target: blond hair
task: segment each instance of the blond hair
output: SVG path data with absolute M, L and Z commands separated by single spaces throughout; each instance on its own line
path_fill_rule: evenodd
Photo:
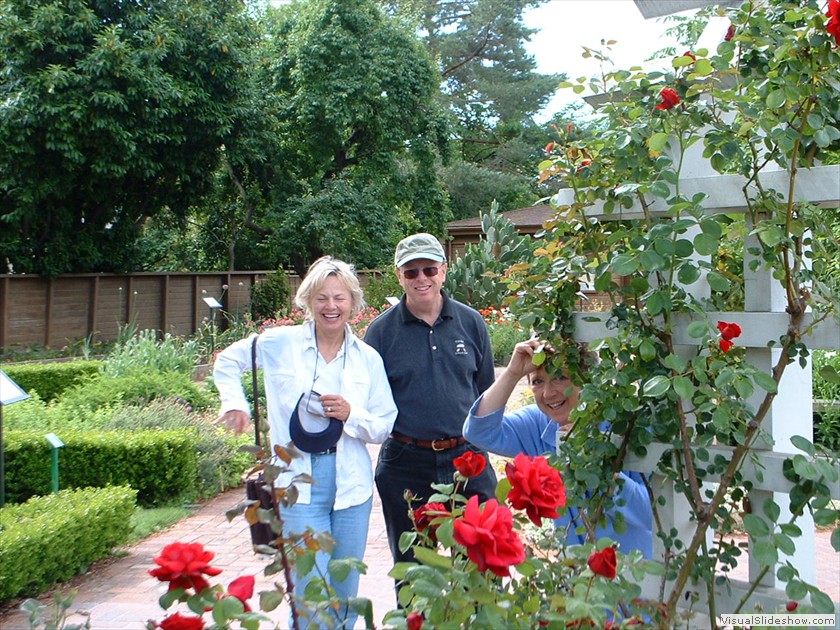
M 337 277 L 350 293 L 351 299 L 351 308 L 350 317 L 355 316 L 365 306 L 363 292 L 353 266 L 345 262 L 329 256 L 323 256 L 314 262 L 309 268 L 295 296 L 295 304 L 304 311 L 306 319 L 312 319 L 312 304 L 313 296 L 321 290 L 328 277 L 333 276 Z

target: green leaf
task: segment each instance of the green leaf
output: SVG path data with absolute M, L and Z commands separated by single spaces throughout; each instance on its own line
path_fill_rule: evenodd
M 668 354 L 663 360 L 664 365 L 669 368 L 673 372 L 679 373 L 684 372 L 688 364 L 686 360 L 678 355 L 672 354 Z
M 830 539 L 832 547 L 836 552 L 840 552 L 840 527 L 837 527 L 832 531 Z
M 795 447 L 804 452 L 813 458 L 816 452 L 813 444 L 808 440 L 802 436 L 798 435 L 795 435 L 790 438 L 791 442 Z
M 260 610 L 268 612 L 273 611 L 283 603 L 284 595 L 282 592 L 275 590 L 271 590 L 267 591 L 261 591 L 259 594 Z
M 773 538 L 774 542 L 778 550 L 787 555 L 791 556 L 795 553 L 796 549 L 794 542 L 786 535 L 779 533 L 774 533 Z
M 811 590 L 810 597 L 811 603 L 815 613 L 826 615 L 835 615 L 835 606 L 833 600 L 825 593 L 818 589 L 814 588 Z
M 707 323 L 708 322 L 696 320 L 698 321 L 693 321 L 688 325 L 686 329 L 687 333 L 691 338 L 698 339 L 703 337 L 709 333 L 709 327 Z
M 638 260 L 632 254 L 618 254 L 611 260 L 611 266 L 614 272 L 618 275 L 624 276 L 634 274 L 639 268 Z
M 678 375 L 673 378 L 673 386 L 676 393 L 682 398 L 690 400 L 694 394 L 695 388 L 691 380 L 683 376 Z
M 452 561 L 451 557 L 440 555 L 434 550 L 425 547 L 415 546 L 413 550 L 416 559 L 423 564 L 437 568 L 444 569 L 450 569 L 452 566 Z
M 670 389 L 670 380 L 665 375 L 657 375 L 645 382 L 643 389 L 644 396 L 655 398 L 663 395 Z
M 688 285 L 692 284 L 698 280 L 701 273 L 699 268 L 690 262 L 685 262 L 680 266 L 677 276 L 678 274 L 678 281 L 684 285 Z
M 669 294 L 664 291 L 654 291 L 648 298 L 645 305 L 647 312 L 654 316 L 670 310 L 671 302 L 670 304 Z
M 712 64 L 709 59 L 701 58 L 696 61 L 694 69 L 694 73 L 700 76 L 708 76 L 713 72 L 713 68 Z
M 808 586 L 799 579 L 793 579 L 787 583 L 785 590 L 787 596 L 792 600 L 799 601 L 805 598 L 808 593 Z
M 830 383 L 840 385 L 840 374 L 832 365 L 826 365 L 821 368 L 819 372 L 819 376 L 824 380 Z
M 778 561 L 778 552 L 774 544 L 769 541 L 763 540 L 755 543 L 753 547 L 753 555 L 755 559 L 759 564 L 773 567 Z
M 771 499 L 769 499 L 764 502 L 763 507 L 763 512 L 773 523 L 777 522 L 781 512 L 780 508 L 776 502 Z
M 813 516 L 815 524 L 820 527 L 832 526 L 840 517 L 840 511 L 833 509 L 824 508 L 815 511 Z
M 718 292 L 724 292 L 728 291 L 731 285 L 730 281 L 726 277 L 715 271 L 710 271 L 707 275 L 707 280 L 711 289 Z
M 754 538 L 762 538 L 768 536 L 770 533 L 770 529 L 765 520 L 759 516 L 754 514 L 746 514 L 744 517 L 744 525 L 747 532 Z
M 694 248 L 697 253 L 702 256 L 710 256 L 717 251 L 719 243 L 719 239 L 704 233 L 700 233 L 694 239 Z
M 714 239 L 719 240 L 722 235 L 722 228 L 720 222 L 713 218 L 705 217 L 700 222 L 700 226 L 702 233 L 714 238 Z
M 786 100 L 786 96 L 784 90 L 774 90 L 768 94 L 765 104 L 770 109 L 775 109 L 781 107 L 785 104 Z
M 656 252 L 652 250 L 644 250 L 639 255 L 639 260 L 646 271 L 658 271 L 664 269 L 667 265 L 666 260 Z
M 670 135 L 661 131 L 660 133 L 656 133 L 651 136 L 648 142 L 648 148 L 653 152 L 660 153 L 664 149 L 668 142 Z
M 772 376 L 760 371 L 755 371 L 752 375 L 753 379 L 756 384 L 767 392 L 775 394 L 779 390 L 776 383 Z

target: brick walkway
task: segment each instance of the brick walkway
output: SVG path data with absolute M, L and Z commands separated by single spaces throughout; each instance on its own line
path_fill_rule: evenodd
M 235 489 L 220 495 L 200 508 L 194 515 L 126 550 L 124 556 L 95 566 L 95 570 L 74 580 L 74 587 L 77 591 L 72 609 L 88 613 L 93 630 L 141 630 L 149 619 L 160 621 L 166 614 L 158 605 L 158 599 L 165 591 L 166 585 L 148 575 L 148 570 L 154 566 L 153 559 L 165 545 L 175 541 L 201 542 L 216 555 L 211 564 L 224 571 L 210 583 L 227 584 L 238 576 L 252 574 L 257 578 L 255 593 L 273 589 L 273 577 L 267 578 L 261 574 L 268 561 L 252 552 L 247 522 L 241 516 L 228 523 L 225 514 L 226 510 L 236 505 L 244 495 L 244 489 Z M 386 576 L 392 567 L 378 496 L 375 491 L 373 509 L 365 559 L 369 572 L 361 577 L 359 595 L 372 599 L 376 626 L 380 627 L 384 614 L 395 607 L 393 582 Z M 830 532 L 824 531 L 817 536 L 817 585 L 836 601 L 840 603 L 840 555 L 832 549 L 829 540 Z M 13 610 L 0 615 L 0 629 L 5 630 L 25 630 L 29 627 L 26 616 L 21 611 Z M 284 606 L 268 615 L 283 628 L 288 618 L 288 608 Z M 732 577 L 745 578 L 746 565 L 742 564 L 736 572 Z M 379 447 L 370 447 L 374 460 Z M 83 618 L 74 615 L 71 619 L 77 622 Z M 41 598 L 42 603 L 48 603 L 47 598 Z M 181 612 L 189 612 L 181 605 Z

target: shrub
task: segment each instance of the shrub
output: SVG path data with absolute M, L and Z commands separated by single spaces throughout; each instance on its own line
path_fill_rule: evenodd
M 390 306 L 386 298 L 391 297 L 400 298 L 404 292 L 393 269 L 389 268 L 386 272 L 380 273 L 370 275 L 367 284 L 364 289 L 365 300 L 368 305 L 381 311 Z
M 82 384 L 95 378 L 103 364 L 99 361 L 91 360 L 76 360 L 63 362 L 33 363 L 3 366 L 3 370 L 8 374 L 10 378 L 29 394 L 37 393 L 42 400 L 49 401 L 56 399 L 66 390 L 76 385 Z
M 284 314 L 290 310 L 290 296 L 291 290 L 289 281 L 285 271 L 281 270 L 275 273 L 269 273 L 260 281 L 253 285 L 250 290 L 251 294 L 251 302 L 250 306 L 252 317 L 256 320 L 274 317 L 277 313 Z
M 240 485 L 242 474 L 253 462 L 253 457 L 239 448 L 253 440 L 249 435 L 234 436 L 213 425 L 209 414 L 192 412 L 183 404 L 157 400 L 144 407 L 128 406 L 115 409 L 105 418 L 101 426 L 106 430 L 131 432 L 149 430 L 172 430 L 185 429 L 193 432 L 198 460 L 197 481 L 191 499 L 201 500 L 232 487 Z
M 66 487 L 104 487 L 108 485 L 128 485 L 137 490 L 138 502 L 144 506 L 163 504 L 177 498 L 189 496 L 194 491 L 198 470 L 198 457 L 195 432 L 183 429 L 125 432 L 61 432 L 59 436 L 65 445 L 60 451 L 59 483 Z M 46 495 L 50 490 L 50 447 L 42 433 L 29 431 L 9 431 L 6 440 L 6 472 L 7 495 L 10 502 L 20 502 L 36 495 Z
M 216 404 L 210 393 L 192 381 L 190 375 L 176 372 L 165 373 L 144 371 L 139 369 L 118 377 L 103 377 L 84 385 L 68 390 L 59 402 L 61 406 L 66 406 L 76 412 L 92 412 L 106 407 L 120 404 L 131 405 L 143 405 L 157 399 L 171 399 L 186 403 L 194 410 L 206 409 Z
M 56 581 L 66 580 L 85 569 L 90 563 L 106 555 L 114 547 L 125 542 L 130 534 L 130 520 L 135 508 L 135 491 L 124 486 L 98 489 L 65 490 L 53 495 L 34 498 L 23 504 L 0 507 L 0 566 L 4 569 L 0 573 L 0 602 L 21 595 L 37 595 Z
M 815 350 L 812 354 L 813 380 L 813 396 L 815 405 L 814 430 L 814 442 L 835 453 L 840 452 L 840 380 L 836 377 L 840 369 L 840 354 L 836 351 Z
M 173 372 L 191 374 L 200 354 L 200 348 L 197 341 L 184 339 L 167 333 L 160 340 L 158 330 L 146 329 L 125 339 L 110 352 L 104 361 L 101 370 L 104 375 L 112 377 L 128 376 L 137 371 L 168 373 Z

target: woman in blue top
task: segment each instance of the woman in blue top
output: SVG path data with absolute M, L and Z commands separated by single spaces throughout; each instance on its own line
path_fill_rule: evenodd
M 578 397 L 580 390 L 563 374 L 550 376 L 544 367 L 534 365 L 532 358 L 542 344 L 535 339 L 516 345 L 510 362 L 491 387 L 474 403 L 464 424 L 463 435 L 475 446 L 508 457 L 523 453 L 532 457 L 556 451 L 557 433 L 571 428 L 569 415 L 579 404 Z M 633 549 L 641 551 L 645 558 L 652 558 L 652 514 L 650 497 L 641 474 L 634 472 L 621 472 L 616 476 L 623 481 L 615 496 L 617 504 L 605 511 L 607 525 L 596 529 L 596 537 L 606 536 L 619 543 L 622 552 L 627 553 Z M 505 407 L 518 382 L 527 374 L 536 403 L 505 413 Z M 585 542 L 585 535 L 576 533 L 575 529 L 584 524 L 578 509 L 568 505 L 568 513 L 555 521 L 556 526 L 568 530 L 568 544 L 581 544 Z M 618 512 L 622 513 L 627 530 L 617 534 L 613 525 Z

